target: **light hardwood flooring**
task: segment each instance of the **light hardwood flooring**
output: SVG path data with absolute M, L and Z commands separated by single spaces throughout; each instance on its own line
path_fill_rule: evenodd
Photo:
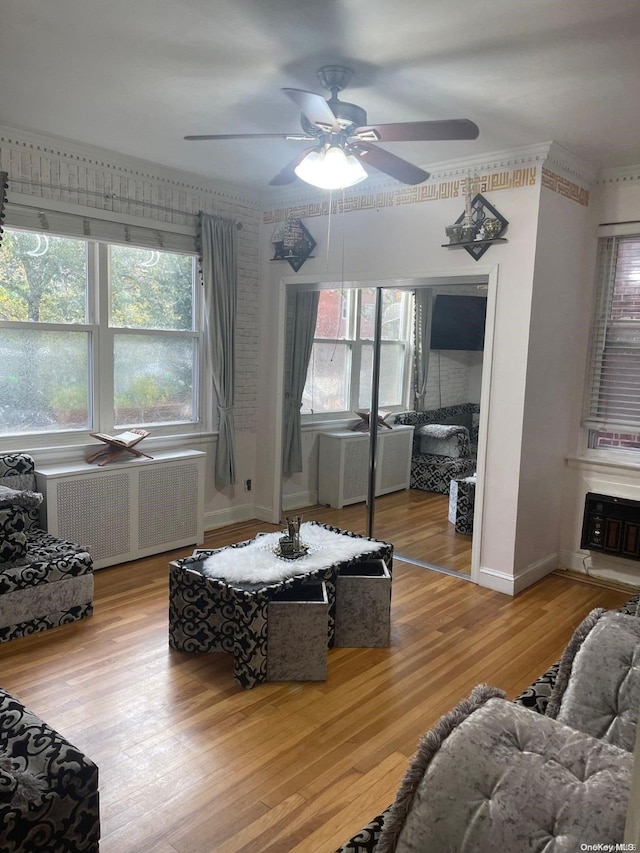
M 472 536 L 456 532 L 453 524 L 448 521 L 448 496 L 411 488 L 376 498 L 374 513 L 374 537 L 394 543 L 395 551 L 409 558 L 432 564 L 467 575 L 471 573 L 471 558 Z M 305 520 L 330 520 L 336 526 L 364 534 L 367 530 L 366 504 L 349 505 L 341 510 L 321 506 L 305 508 L 301 511 Z
M 594 607 L 618 608 L 631 595 L 551 575 L 513 599 L 456 578 L 395 562 L 392 601 L 392 643 L 389 649 L 330 649 L 327 681 L 311 683 L 268 683 L 246 691 L 234 684 L 230 656 L 186 654 L 170 650 L 167 641 L 168 561 L 191 552 L 191 548 L 96 572 L 95 614 L 88 619 L 0 646 L 1 684 L 99 764 L 103 853 L 330 853 L 390 803 L 421 734 L 480 681 L 502 687 L 511 699 L 558 658 L 577 624 Z M 245 539 L 270 526 L 247 523 L 209 534 L 209 548 Z

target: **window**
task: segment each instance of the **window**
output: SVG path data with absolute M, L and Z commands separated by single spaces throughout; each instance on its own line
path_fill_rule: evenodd
M 640 236 L 612 237 L 600 240 L 598 253 L 596 305 L 592 331 L 584 423 L 590 430 L 589 446 L 593 448 L 640 452 Z
M 127 246 L 6 228 L 0 253 L 0 435 L 96 430 L 105 431 L 133 426 L 172 427 L 172 432 L 188 429 L 198 418 L 197 388 L 200 340 L 196 322 L 195 258 L 188 254 Z
M 373 359 L 373 345 L 375 318 L 375 288 L 356 290 L 323 289 L 320 293 L 315 335 L 303 397 L 301 414 L 339 414 L 370 408 Z M 410 354 L 410 293 L 391 289 L 383 289 L 383 301 L 379 403 L 381 408 L 398 409 L 404 407 Z

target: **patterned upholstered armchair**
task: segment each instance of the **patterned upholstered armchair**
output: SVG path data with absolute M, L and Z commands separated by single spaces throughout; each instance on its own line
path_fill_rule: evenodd
M 410 487 L 414 488 L 449 495 L 451 480 L 468 478 L 475 473 L 476 468 L 478 424 L 477 419 L 480 407 L 476 404 L 467 403 L 428 411 L 410 411 L 397 414 L 395 423 L 415 426 L 411 466 Z
M 42 496 L 36 492 L 36 482 L 33 459 L 28 454 L 0 454 L 0 643 L 90 616 L 93 611 L 93 563 L 90 554 L 76 544 L 53 537 L 38 527 L 39 511 Z
M 95 764 L 12 696 L 0 689 L 0 849 L 5 853 L 24 853 L 28 851 L 42 851 L 48 853 L 98 853 L 100 835 L 98 769 Z

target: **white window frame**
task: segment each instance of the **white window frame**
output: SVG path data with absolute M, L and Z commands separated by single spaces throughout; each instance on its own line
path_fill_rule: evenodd
M 152 434 L 147 440 L 188 437 L 212 430 L 211 416 L 204 414 L 212 411 L 213 394 L 210 383 L 204 382 L 205 364 L 204 341 L 202 320 L 203 310 L 202 288 L 198 283 L 197 252 L 158 246 L 158 250 L 186 255 L 193 257 L 193 329 L 188 331 L 157 330 L 110 327 L 110 286 L 108 256 L 109 245 L 124 245 L 115 241 L 110 242 L 91 237 L 83 238 L 76 233 L 68 234 L 61 230 L 40 230 L 21 225 L 6 224 L 5 230 L 28 231 L 77 240 L 84 239 L 87 244 L 87 322 L 70 324 L 0 321 L 0 328 L 46 331 L 85 332 L 89 333 L 89 414 L 90 426 L 86 429 L 69 428 L 49 431 L 13 433 L 0 436 L 0 452 L 25 447 L 36 449 L 80 446 L 95 442 L 91 432 L 113 433 L 125 429 L 126 425 L 116 427 L 113 419 L 114 351 L 114 337 L 119 334 L 175 336 L 192 339 L 196 350 L 193 392 L 194 420 L 148 426 Z M 137 249 L 138 245 L 132 241 L 125 244 Z M 150 248 L 141 244 L 140 248 Z
M 585 452 L 587 457 L 605 461 L 638 465 L 640 461 L 640 449 L 625 447 L 615 447 L 597 446 L 597 435 L 600 430 L 621 434 L 628 433 L 640 435 L 640 424 L 633 425 L 597 423 L 593 400 L 597 398 L 599 386 L 598 376 L 600 357 L 599 353 L 606 344 L 606 330 L 617 326 L 628 329 L 632 327 L 640 334 L 640 321 L 617 321 L 609 319 L 608 312 L 612 297 L 616 271 L 604 271 L 604 251 L 602 241 L 598 247 L 595 288 L 589 351 L 586 375 L 582 425 L 584 430 Z M 602 226 L 598 235 L 601 241 L 607 238 L 633 238 L 640 246 L 640 234 L 636 225 L 631 228 L 622 226 Z M 638 358 L 640 361 L 640 343 L 638 343 Z
M 348 313 L 345 319 L 347 333 L 344 338 L 326 338 L 314 337 L 314 343 L 346 346 L 350 357 L 348 405 L 347 409 L 328 412 L 306 412 L 301 415 L 302 425 L 336 420 L 353 419 L 361 408 L 359 401 L 360 392 L 359 383 L 363 346 L 373 346 L 374 341 L 370 338 L 362 338 L 360 334 L 360 324 L 362 293 L 372 288 L 372 284 L 366 287 L 345 289 L 344 293 L 348 300 Z M 410 297 L 405 299 L 404 314 L 402 321 L 406 338 L 395 341 L 381 341 L 381 347 L 401 345 L 404 349 L 403 366 L 403 386 L 400 404 L 392 406 L 380 405 L 385 411 L 398 412 L 405 411 L 410 390 L 413 349 L 413 335 L 411 319 L 412 313 L 412 301 Z M 322 287 L 323 290 L 339 290 L 339 287 Z

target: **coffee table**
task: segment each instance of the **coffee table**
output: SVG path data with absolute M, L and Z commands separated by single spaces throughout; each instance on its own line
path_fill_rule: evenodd
M 267 680 L 267 663 L 269 602 L 277 599 L 283 591 L 297 590 L 303 593 L 305 584 L 325 583 L 329 608 L 327 647 L 333 646 L 335 630 L 336 583 L 339 570 L 372 560 L 383 559 L 391 575 L 393 552 L 391 544 L 311 521 L 301 527 L 301 538 L 305 541 L 305 529 L 314 534 L 313 565 L 304 565 L 305 561 L 284 561 L 292 576 L 273 582 L 247 582 L 231 581 L 210 575 L 215 571 L 215 555 L 220 555 L 221 564 L 227 564 L 230 549 L 245 549 L 232 555 L 236 564 L 239 553 L 248 557 L 259 571 L 260 551 L 266 552 L 261 536 L 219 549 L 196 550 L 192 556 L 171 562 L 169 566 L 169 645 L 174 649 L 186 652 L 227 652 L 233 654 L 235 679 L 243 688 L 251 688 Z M 349 557 L 335 557 L 340 550 L 341 539 L 349 540 L 344 542 Z M 213 569 L 205 569 L 204 564 L 208 557 L 213 557 Z M 324 554 L 321 543 L 323 531 L 327 532 Z M 270 567 L 272 561 L 270 554 L 267 561 Z

